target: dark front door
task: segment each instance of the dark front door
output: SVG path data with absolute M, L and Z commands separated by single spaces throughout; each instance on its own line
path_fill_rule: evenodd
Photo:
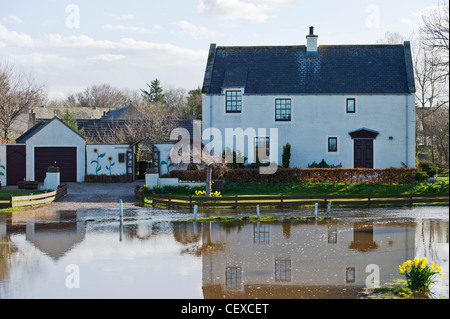
M 19 181 L 24 181 L 26 176 L 26 149 L 25 145 L 7 145 L 6 150 L 7 148 L 6 166 L 7 174 L 7 185 L 17 185 Z
M 354 168 L 373 168 L 373 139 L 354 139 Z
M 57 166 L 60 170 L 60 182 L 77 182 L 77 147 L 35 147 L 35 181 L 43 182 L 46 176 L 47 168 L 50 166 Z

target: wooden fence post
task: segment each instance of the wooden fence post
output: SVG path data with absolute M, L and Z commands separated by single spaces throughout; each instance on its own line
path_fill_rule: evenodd
M 155 193 L 153 190 L 152 195 L 152 207 L 154 207 L 154 203 Z
M 326 207 L 328 203 L 327 199 L 327 195 L 325 192 L 324 197 L 324 203 L 325 207 Z
M 370 203 L 371 199 L 371 195 L 372 194 L 368 193 L 368 205 L 372 204 Z
M 189 200 L 189 209 L 192 210 L 192 195 L 190 195 Z
M 168 206 L 170 210 L 171 207 L 171 198 L 172 194 L 171 193 L 167 194 L 169 195 Z
M 13 196 L 12 195 L 8 196 L 10 197 L 10 206 L 12 209 L 13 205 Z
M 414 205 L 413 204 L 413 195 L 412 197 L 413 193 L 411 191 L 409 195 L 410 199 L 409 197 L 410 201 L 410 206 Z
M 281 208 L 284 208 L 283 198 L 283 194 L 281 194 L 280 197 L 280 202 Z

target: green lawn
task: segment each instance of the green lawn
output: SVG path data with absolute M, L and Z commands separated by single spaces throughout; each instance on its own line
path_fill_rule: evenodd
M 0 198 L 3 197 L 9 197 L 10 195 L 15 196 L 26 196 L 32 194 L 34 195 L 43 193 L 45 191 L 35 190 L 31 190 L 18 189 L 14 190 L 0 190 Z M 22 208 L 0 208 L 0 213 L 11 213 L 11 212 L 20 210 Z M 0 200 L 0 203 L 10 202 L 9 201 L 4 201 Z
M 399 194 L 407 194 L 412 193 L 416 194 L 425 193 L 448 193 L 449 189 L 448 178 L 447 182 L 436 184 L 421 183 L 409 184 L 369 184 L 365 183 L 353 184 L 329 183 L 311 183 L 271 184 L 267 183 L 255 184 L 229 183 L 221 193 L 221 196 L 232 196 L 236 195 L 240 196 L 251 195 L 284 195 L 288 196 L 303 195 L 353 195 L 358 194 L 362 195 L 371 194 L 376 195 Z M 194 189 L 188 189 L 185 187 L 172 187 L 161 187 L 155 191 L 159 194 L 166 194 L 170 193 L 174 195 L 181 196 L 195 195 L 195 190 L 204 190 L 204 187 L 197 187 Z M 146 201 L 152 201 L 152 191 L 146 191 L 145 196 Z

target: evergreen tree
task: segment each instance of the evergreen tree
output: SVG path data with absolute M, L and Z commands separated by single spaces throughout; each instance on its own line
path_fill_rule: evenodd
M 149 91 L 141 89 L 142 95 L 145 98 L 150 102 L 157 103 L 164 103 L 165 101 L 163 90 L 161 86 L 160 82 L 156 77 L 156 79 L 152 81 L 150 85 L 148 83 L 147 86 L 149 87 Z

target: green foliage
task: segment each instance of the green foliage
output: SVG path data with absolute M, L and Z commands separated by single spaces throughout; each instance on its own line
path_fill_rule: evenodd
M 163 92 L 163 90 L 161 86 L 160 82 L 156 77 L 156 79 L 152 81 L 150 85 L 148 83 L 147 86 L 149 87 L 149 91 L 143 90 L 141 88 L 142 96 L 150 102 L 155 103 L 163 103 L 165 102 L 165 98 Z
M 290 164 L 291 152 L 291 146 L 288 142 L 287 144 L 283 146 L 282 163 L 282 167 L 285 168 L 289 168 Z
M 415 181 L 420 182 L 425 182 L 428 178 L 428 174 L 422 170 L 420 169 L 419 168 L 416 172 L 415 179 Z
M 205 191 L 206 190 L 205 186 L 203 186 L 199 184 L 189 185 L 181 183 L 182 184 L 176 185 L 178 186 L 164 185 L 160 186 L 150 187 L 147 185 L 142 186 L 142 188 L 146 194 L 152 194 L 152 192 L 154 192 L 158 194 L 166 194 L 191 195 L 195 195 L 195 192 L 201 191 Z
M 196 168 L 198 168 L 196 163 L 190 162 L 187 167 L 187 170 L 194 171 L 198 169 Z
M 70 111 L 68 107 L 67 107 L 62 115 L 61 120 L 64 123 L 78 133 L 84 137 L 85 135 L 84 129 L 82 127 L 81 130 L 78 126 L 78 123 L 75 117 L 73 112 Z
M 187 104 L 190 111 L 195 115 L 198 120 L 202 120 L 202 90 L 199 86 L 197 89 L 189 91 L 189 94 L 187 98 Z
M 437 173 L 438 169 L 436 165 L 433 163 L 429 161 L 423 161 L 418 163 L 418 169 L 422 170 L 422 171 L 426 172 L 429 177 L 434 177 Z
M 308 168 L 341 168 L 342 166 L 342 164 L 341 163 L 337 165 L 332 164 L 328 164 L 323 158 L 321 161 L 322 162 L 316 163 L 314 160 L 312 164 L 308 164 Z

